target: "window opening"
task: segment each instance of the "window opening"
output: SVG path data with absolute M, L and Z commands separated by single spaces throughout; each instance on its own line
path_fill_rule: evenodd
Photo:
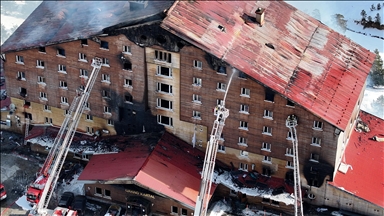
M 194 60 L 193 62 L 194 68 L 201 69 L 202 69 L 202 62 L 197 60 Z
M 65 50 L 61 48 L 58 48 L 57 51 L 57 55 L 60 56 L 65 56 Z
M 275 94 L 271 89 L 267 88 L 265 88 L 265 101 L 274 102 L 274 98 Z
M 39 47 L 39 52 L 46 53 L 46 51 L 45 47 Z
M 250 95 L 250 89 L 245 88 L 241 88 L 241 96 L 244 96 L 249 97 Z
M 172 85 L 170 85 L 162 83 L 157 83 L 157 91 L 159 92 L 166 93 L 170 93 L 171 95 L 172 91 Z
M 104 41 L 101 41 L 100 46 L 100 48 L 105 49 L 109 49 L 109 45 L 108 42 Z

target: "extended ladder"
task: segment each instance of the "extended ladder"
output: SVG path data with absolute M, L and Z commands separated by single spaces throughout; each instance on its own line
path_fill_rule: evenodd
M 224 104 L 216 107 L 217 112 L 217 116 L 212 129 L 209 142 L 208 141 L 204 162 L 201 178 L 202 176 L 202 179 L 199 192 L 196 203 L 194 215 L 199 216 L 205 216 L 207 212 L 208 205 L 211 187 L 212 185 L 212 179 L 214 171 L 215 163 L 217 152 L 218 144 L 224 125 L 226 119 L 229 115 L 229 110 L 225 108 Z
M 294 191 L 295 201 L 294 205 L 295 209 L 295 216 L 303 216 L 302 195 L 301 191 L 300 172 L 299 167 L 298 146 L 298 142 L 296 130 L 297 122 L 297 117 L 294 115 L 289 115 L 286 121 L 286 127 L 288 127 L 292 136 L 293 149 L 293 153 L 294 157 L 293 156 L 294 174 Z
M 101 67 L 102 60 L 99 58 L 94 58 L 92 64 L 93 68 L 94 67 L 86 86 L 83 92 L 78 92 L 78 94 L 74 99 L 72 103 L 67 116 L 66 116 L 57 136 L 54 141 L 53 147 L 50 152 L 44 164 L 43 169 L 43 173 L 49 175 L 48 179 L 43 190 L 40 202 L 36 205 L 35 214 L 38 215 L 44 215 L 46 212 L 53 191 L 56 185 L 63 165 L 73 138 L 80 119 L 89 98 L 91 91 Z

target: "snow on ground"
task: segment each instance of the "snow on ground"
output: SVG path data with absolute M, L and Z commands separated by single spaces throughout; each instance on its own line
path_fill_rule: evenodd
M 288 193 L 284 193 L 276 195 L 272 195 L 272 189 L 265 190 L 261 190 L 257 188 L 247 188 L 243 187 L 241 188 L 234 184 L 232 180 L 231 174 L 229 172 L 225 171 L 223 174 L 219 175 L 218 176 L 215 172 L 214 181 L 216 184 L 220 184 L 220 183 L 232 190 L 236 191 L 236 192 L 240 191 L 242 193 L 248 195 L 246 196 L 263 197 L 268 198 L 272 200 L 285 203 L 287 205 L 293 205 L 294 203 L 294 198 Z
M 15 203 L 22 208 L 22 209 L 27 211 L 32 209 L 32 205 L 31 207 L 29 203 L 27 200 L 25 195 L 23 196 L 21 196 Z
M 1 167 L 1 181 L 3 182 L 7 180 L 8 178 L 13 176 L 20 168 L 18 166 L 14 165 L 12 167 L 8 169 L 3 167 Z

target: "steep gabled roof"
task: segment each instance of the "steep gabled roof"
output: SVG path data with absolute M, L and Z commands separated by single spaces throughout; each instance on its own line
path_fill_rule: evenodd
M 171 6 L 174 1 L 149 1 L 145 9 L 133 11 L 130 11 L 130 1 L 43 1 L 9 38 L 4 43 L 1 48 L 2 53 L 27 49 L 81 39 L 88 38 L 102 33 L 104 29 L 111 27 L 120 27 L 139 23 L 144 20 L 157 19 L 162 19 L 163 11 Z
M 327 182 L 330 184 L 338 188 L 377 205 L 384 208 L 384 141 L 379 142 L 372 139 L 375 136 L 384 138 L 383 127 L 384 129 L 384 120 L 363 111 L 360 111 L 360 117 L 362 122 L 368 125 L 370 132 L 359 132 L 354 130 L 347 145 L 343 158 L 344 165 L 346 173 L 341 172 L 339 168 L 336 174 L 333 182 Z
M 364 85 L 375 55 L 357 44 L 326 26 L 320 22 L 282 1 L 177 1 L 169 10 L 162 23 L 162 27 L 192 44 L 224 61 L 298 104 L 340 129 L 345 130 Z M 264 25 L 260 26 L 253 17 L 257 8 L 266 8 Z

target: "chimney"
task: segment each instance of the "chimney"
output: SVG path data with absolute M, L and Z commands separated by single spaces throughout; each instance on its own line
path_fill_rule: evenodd
M 257 22 L 262 26 L 264 23 L 264 15 L 265 9 L 263 8 L 258 7 L 255 12 L 256 16 L 255 19 L 256 17 L 256 22 Z

